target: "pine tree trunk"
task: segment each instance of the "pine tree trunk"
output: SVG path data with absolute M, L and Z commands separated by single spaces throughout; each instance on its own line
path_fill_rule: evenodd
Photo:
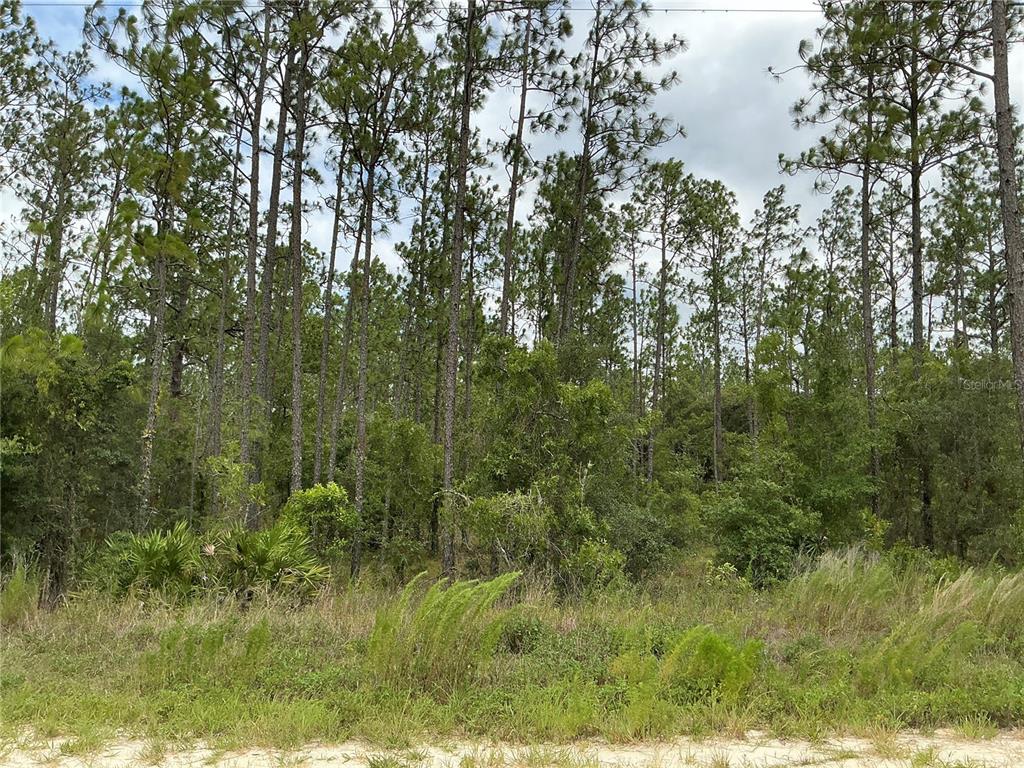
M 346 390 L 348 363 L 351 341 L 356 282 L 359 274 L 359 261 L 365 222 L 361 211 L 352 258 L 348 274 L 348 290 L 345 307 L 342 344 L 339 356 L 338 373 L 328 441 L 328 462 L 326 472 L 327 482 L 334 482 L 337 457 L 337 441 Z
M 141 443 L 141 449 L 139 479 L 139 507 L 135 527 L 136 531 L 144 531 L 148 526 L 153 514 L 150 496 L 152 480 L 152 468 L 159 396 L 162 371 L 165 324 L 165 312 L 167 283 L 166 276 L 166 260 L 164 255 L 162 238 L 166 236 L 166 226 L 160 226 L 160 243 L 154 267 L 156 290 L 153 301 L 152 320 L 151 372 L 147 406 L 147 413 Z
M 369 320 L 373 233 L 373 223 L 376 163 L 372 161 L 367 170 L 364 231 L 364 253 L 359 300 L 359 353 L 357 375 L 354 504 L 357 515 L 361 520 L 364 511 L 365 497 L 365 469 L 367 450 L 367 423 L 368 353 Z M 352 540 L 350 569 L 353 577 L 359 574 L 361 563 L 361 538 L 357 534 Z
M 1009 90 L 1007 28 L 1008 0 L 992 0 L 992 27 L 994 67 L 993 78 L 996 118 L 997 148 L 1001 210 L 1004 233 L 1012 359 L 1016 393 L 1021 450 L 1024 455 L 1024 243 L 1022 239 L 1021 222 L 1022 214 L 1019 203 L 1013 120 Z
M 870 443 L 869 469 L 872 481 L 871 510 L 876 517 L 880 514 L 879 495 L 879 481 L 880 469 L 877 439 L 876 372 L 870 250 L 871 196 L 871 167 L 869 152 L 866 148 L 862 165 L 860 255 L 862 316 L 868 427 Z M 872 129 L 873 113 L 869 110 L 867 116 L 867 126 L 868 142 L 872 141 Z M 869 94 L 873 87 L 869 79 Z
M 509 335 L 509 307 L 512 290 L 512 269 L 515 214 L 523 150 L 523 138 L 529 81 L 530 44 L 532 24 L 532 11 L 528 9 L 525 23 L 518 118 L 513 148 L 512 165 L 505 233 L 503 243 L 503 273 L 500 309 L 500 332 L 503 337 Z
M 283 75 L 276 137 L 273 152 L 273 160 L 267 219 L 267 227 L 263 269 L 261 279 L 260 333 L 259 337 L 257 367 L 257 386 L 263 413 L 263 431 L 269 430 L 270 399 L 270 380 L 269 359 L 271 330 L 273 315 L 274 272 L 277 255 L 277 230 L 280 206 L 280 197 L 282 182 L 282 170 L 287 130 L 288 103 L 290 99 L 290 81 L 294 67 L 294 51 L 289 50 Z M 256 527 L 259 522 L 254 511 L 249 522 L 251 527 Z M 253 473 L 254 480 L 259 481 L 260 473 L 258 466 Z
M 221 452 L 223 412 L 224 376 L 224 362 L 226 346 L 226 336 L 225 332 L 228 306 L 230 299 L 231 251 L 235 229 L 237 193 L 241 139 L 241 127 L 236 135 L 231 182 L 229 212 L 226 228 L 227 240 L 222 269 L 213 377 L 211 392 L 210 455 L 219 456 Z
M 668 276 L 667 243 L 668 233 L 667 210 L 663 210 L 660 222 L 660 266 L 658 276 L 658 286 L 654 365 L 652 383 L 652 396 L 651 403 L 652 411 L 656 412 L 660 406 L 665 340 L 665 315 L 667 311 L 667 280 Z M 647 480 L 652 483 L 654 474 L 654 453 L 655 433 L 652 425 L 649 432 L 647 450 Z
M 713 405 L 713 477 L 716 485 L 722 480 L 720 464 L 724 453 L 724 440 L 722 418 L 722 351 L 721 292 L 723 276 L 721 274 L 721 256 L 715 253 L 712 257 L 712 309 L 714 382 Z
M 309 59 L 308 42 L 303 44 L 303 50 L 296 77 L 294 162 L 293 163 L 290 242 L 291 250 L 291 333 L 292 337 L 291 416 L 291 465 L 290 488 L 292 494 L 302 489 L 302 469 L 303 436 L 302 405 L 302 332 L 303 298 L 302 217 L 302 193 L 306 124 L 306 71 Z
M 476 4 L 475 0 L 468 0 L 466 17 L 464 66 L 461 100 L 458 159 L 456 177 L 456 194 L 453 213 L 450 294 L 444 388 L 443 469 L 442 485 L 446 506 L 452 502 L 449 496 L 453 486 L 454 474 L 456 391 L 456 384 L 460 346 L 459 331 L 462 272 L 462 254 L 464 242 L 465 218 L 473 76 L 473 38 Z M 455 546 L 454 521 L 446 518 L 442 538 L 442 573 L 449 578 L 454 574 Z
M 265 17 L 256 90 L 253 100 L 253 109 L 249 129 L 251 144 L 249 183 L 245 310 L 241 372 L 241 388 L 240 461 L 248 477 L 252 478 L 250 433 L 252 416 L 253 357 L 255 344 L 256 320 L 256 279 L 259 232 L 261 138 L 262 112 L 267 74 L 267 64 L 271 19 L 269 1 L 264 8 Z M 247 503 L 244 515 L 244 522 L 249 529 L 255 527 L 255 506 Z
M 343 176 L 340 165 L 341 159 L 339 154 L 339 165 L 333 214 L 333 223 L 328 268 L 324 293 L 324 303 L 320 361 L 317 398 L 316 423 L 314 449 L 313 484 L 318 484 L 321 478 L 323 454 L 323 435 L 325 419 L 325 407 L 331 330 L 333 322 L 333 286 L 341 211 L 341 199 L 343 188 Z

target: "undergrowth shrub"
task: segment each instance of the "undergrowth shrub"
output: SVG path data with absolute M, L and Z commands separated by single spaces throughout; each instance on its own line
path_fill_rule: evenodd
M 155 592 L 171 598 L 184 598 L 206 591 L 225 591 L 250 598 L 255 590 L 277 591 L 308 597 L 328 580 L 329 571 L 310 550 L 310 539 L 300 527 L 290 521 L 280 521 L 270 528 L 253 532 L 238 528 L 212 533 L 203 539 L 184 522 L 179 522 L 169 531 L 154 531 L 144 534 L 125 533 L 108 539 L 106 565 L 113 576 L 100 577 L 98 583 L 109 585 L 115 592 L 123 593 L 131 589 Z
M 350 504 L 345 490 L 334 482 L 323 485 L 318 485 L 292 493 L 283 509 L 283 519 L 305 530 L 316 553 L 322 557 L 336 557 L 346 552 L 350 539 L 359 529 L 359 517 L 354 507 Z
M 301 528 L 290 521 L 284 520 L 267 529 L 251 532 L 236 528 L 227 537 L 224 557 L 220 560 L 219 581 L 235 594 L 249 596 L 256 590 L 279 591 L 306 597 L 315 592 L 329 578 L 329 569 L 320 563 L 311 551 L 309 538 Z
M 108 548 L 113 556 L 117 585 L 122 591 L 134 587 L 157 591 L 176 596 L 186 596 L 200 581 L 202 568 L 200 539 L 185 522 L 180 521 L 169 531 L 156 530 L 143 534 L 129 534 L 108 539 Z
M 588 539 L 567 560 L 564 572 L 564 580 L 570 592 L 580 595 L 586 595 L 625 583 L 626 577 L 624 569 L 626 558 L 621 552 L 603 541 Z
M 936 636 L 930 626 L 909 621 L 899 627 L 870 654 L 859 667 L 858 684 L 862 692 L 873 695 L 881 691 L 933 691 L 943 687 L 954 686 L 970 676 L 970 662 L 974 654 L 983 645 L 984 635 L 982 628 L 975 622 L 965 622 L 957 625 L 944 634 Z
M 507 615 L 503 623 L 499 644 L 501 650 L 514 655 L 524 655 L 534 653 L 541 647 L 552 642 L 555 632 L 542 618 L 527 610 L 520 608 L 511 610 Z
M 764 649 L 763 643 L 755 640 L 738 643 L 717 634 L 710 626 L 698 626 L 687 631 L 661 662 L 660 676 L 663 684 L 678 703 L 691 703 L 701 701 L 717 701 L 734 705 L 749 687 L 762 661 Z
M 397 685 L 407 685 L 423 689 L 432 688 L 449 693 L 473 680 L 481 667 L 491 659 L 502 631 L 504 613 L 490 615 L 489 610 L 519 576 L 519 572 L 510 572 L 488 581 L 437 581 L 418 597 L 426 573 L 421 573 L 408 584 L 397 599 L 378 611 L 368 644 L 367 661 L 377 676 Z
M 38 575 L 23 563 L 19 562 L 14 567 L 11 573 L 2 582 L 0 589 L 0 628 L 12 629 L 30 620 L 38 610 L 41 581 Z
M 705 515 L 716 540 L 719 561 L 731 563 L 758 588 L 765 587 L 788 577 L 798 552 L 812 539 L 819 527 L 817 515 L 798 506 L 790 489 L 776 479 L 770 458 L 743 467 L 736 479 L 724 484 L 705 510 Z

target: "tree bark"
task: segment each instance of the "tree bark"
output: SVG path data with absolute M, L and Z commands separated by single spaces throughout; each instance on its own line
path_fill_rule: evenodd
M 302 190 L 306 125 L 306 70 L 309 59 L 309 42 L 304 42 L 296 79 L 294 162 L 293 163 L 290 242 L 291 250 L 291 290 L 292 294 L 291 321 L 292 348 L 291 405 L 291 467 L 290 488 L 291 494 L 301 490 L 303 481 L 302 470 L 303 437 L 302 404 L 302 332 L 303 298 L 302 217 Z
M 523 150 L 523 138 L 529 82 L 530 44 L 532 24 L 532 11 L 528 10 L 525 21 L 519 107 L 512 159 L 512 168 L 503 249 L 503 273 L 500 309 L 500 332 L 503 337 L 509 335 L 509 307 L 512 290 L 512 268 L 515 215 Z
M 271 16 L 269 1 L 264 10 L 265 15 L 259 67 L 249 130 L 251 143 L 249 184 L 245 310 L 241 372 L 241 388 L 240 461 L 248 477 L 252 478 L 250 433 L 252 414 L 252 388 L 253 360 L 256 325 L 256 286 L 257 254 L 259 234 L 261 135 L 262 110 L 265 92 Z M 247 503 L 244 515 L 244 522 L 249 529 L 255 526 L 255 510 L 253 505 Z
M 279 217 L 282 169 L 287 129 L 288 103 L 290 99 L 290 81 L 294 67 L 294 51 L 289 50 L 284 70 L 281 90 L 277 130 L 273 152 L 273 162 L 269 197 L 264 262 L 261 278 L 260 332 L 258 345 L 257 384 L 259 396 L 262 403 L 264 430 L 269 429 L 270 397 L 270 381 L 269 360 L 271 328 L 273 316 L 273 300 L 275 261 L 277 257 L 277 226 Z M 249 522 L 251 527 L 256 527 L 259 521 L 254 510 Z M 258 466 L 253 474 L 254 480 L 259 481 L 260 471 Z
M 376 162 L 371 162 L 368 167 L 365 191 L 364 256 L 361 278 L 360 299 L 359 351 L 356 402 L 356 427 L 354 505 L 358 517 L 362 519 L 365 503 L 365 469 L 367 449 L 367 421 L 366 407 L 368 379 L 368 333 L 371 282 L 370 275 L 372 260 L 373 226 Z M 361 562 L 361 538 L 357 535 L 353 537 L 350 569 L 353 577 L 359 573 Z
M 880 514 L 879 495 L 879 482 L 880 470 L 877 440 L 876 371 L 870 249 L 871 199 L 871 188 L 872 184 L 870 154 L 869 148 L 865 146 L 862 167 L 861 192 L 861 228 L 860 237 L 861 299 L 868 426 L 870 443 L 869 468 L 872 481 L 871 502 L 871 512 L 876 517 Z M 867 142 L 872 142 L 873 114 L 869 108 L 866 118 Z M 869 99 L 874 84 L 869 77 Z
M 1008 0 L 992 0 L 993 78 L 996 120 L 997 150 L 1001 211 L 1004 234 L 1012 360 L 1016 393 L 1019 435 L 1022 455 L 1024 455 L 1024 246 L 1021 229 L 1021 213 L 1018 195 L 1013 123 L 1009 90 L 1007 26 Z
M 226 226 L 227 243 L 223 260 L 221 280 L 213 378 L 211 390 L 210 455 L 219 456 L 221 452 L 223 413 L 224 375 L 224 362 L 226 347 L 226 335 L 225 331 L 229 300 L 231 268 L 231 253 L 236 217 L 236 205 L 241 139 L 241 127 L 236 136 L 230 192 L 229 214 Z
M 333 287 L 341 209 L 341 199 L 343 188 L 343 176 L 341 166 L 341 157 L 339 154 L 339 166 L 336 186 L 332 233 L 324 296 L 323 322 L 317 399 L 316 422 L 314 445 L 313 485 L 319 484 L 321 475 L 323 455 L 323 436 L 325 417 L 325 406 L 331 330 L 333 321 Z
M 165 321 L 166 289 L 166 262 L 161 239 L 154 267 L 156 291 L 153 301 L 152 324 L 151 372 L 145 426 L 142 434 L 139 479 L 139 507 L 135 527 L 138 532 L 147 528 L 153 513 L 150 496 L 152 480 L 152 469 L 158 404 L 162 374 Z M 160 237 L 166 236 L 166 227 L 161 227 L 162 231 Z
M 451 505 L 450 493 L 453 485 L 454 465 L 454 438 L 456 403 L 456 384 L 460 343 L 459 335 L 460 299 L 462 276 L 462 253 L 464 242 L 465 216 L 474 61 L 473 63 L 474 46 L 473 37 L 476 5 L 475 0 L 468 0 L 466 21 L 458 155 L 456 179 L 456 194 L 453 213 L 450 294 L 444 388 L 445 392 L 443 438 L 443 476 L 442 485 L 445 506 Z M 444 522 L 442 549 L 442 573 L 449 578 L 454 574 L 455 544 L 454 525 L 449 509 Z
M 364 230 L 364 217 L 360 215 L 351 264 L 348 273 L 348 293 L 346 298 L 342 344 L 339 356 L 338 374 L 329 434 L 328 459 L 326 474 L 328 482 L 334 482 L 337 457 L 337 438 L 346 390 L 348 363 L 351 341 L 353 312 L 356 282 L 359 272 L 359 260 Z

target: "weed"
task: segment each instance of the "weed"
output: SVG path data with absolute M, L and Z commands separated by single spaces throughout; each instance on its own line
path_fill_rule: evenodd
M 12 629 L 32 619 L 36 614 L 39 602 L 40 578 L 24 564 L 19 562 L 0 587 L 0 627 Z
M 480 667 L 491 658 L 501 634 L 502 624 L 500 617 L 490 617 L 486 613 L 520 575 L 514 571 L 485 582 L 471 581 L 435 582 L 412 608 L 413 598 L 425 574 L 421 574 L 409 583 L 395 602 L 380 611 L 369 639 L 368 660 L 378 675 L 393 682 L 402 682 L 447 692 L 472 680 Z

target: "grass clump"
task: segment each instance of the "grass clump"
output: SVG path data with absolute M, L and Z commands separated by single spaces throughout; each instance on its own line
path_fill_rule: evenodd
M 15 566 L 10 575 L 3 581 L 0 590 L 0 627 L 14 629 L 32 619 L 38 611 L 41 582 L 40 577 L 23 563 L 19 562 Z
M 489 615 L 488 611 L 521 574 L 512 571 L 488 581 L 436 581 L 417 599 L 417 593 L 426 573 L 421 573 L 409 583 L 394 602 L 379 611 L 369 641 L 368 660 L 380 676 L 387 680 L 425 688 L 431 687 L 449 691 L 470 681 L 478 669 L 490 659 L 501 635 L 502 617 Z

